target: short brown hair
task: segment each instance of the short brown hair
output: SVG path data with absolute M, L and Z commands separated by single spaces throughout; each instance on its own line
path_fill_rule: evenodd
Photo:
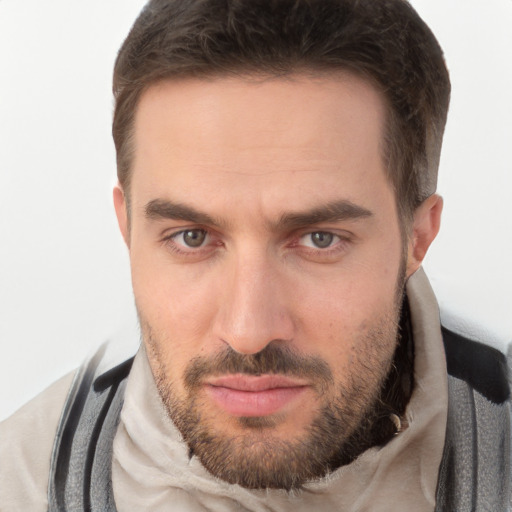
M 133 133 L 135 112 L 142 92 L 159 80 L 181 77 L 204 77 L 222 75 L 259 74 L 277 76 L 300 72 L 326 72 L 340 70 L 353 72 L 375 84 L 387 100 L 388 114 L 384 148 L 384 157 L 389 179 L 394 186 L 401 222 L 407 222 L 418 205 L 435 191 L 442 140 L 450 96 L 450 83 L 441 48 L 430 30 L 406 0 L 151 0 L 141 12 L 119 52 L 115 66 L 113 88 L 115 103 L 113 135 L 117 153 L 118 178 L 129 197 L 130 171 L 133 154 Z

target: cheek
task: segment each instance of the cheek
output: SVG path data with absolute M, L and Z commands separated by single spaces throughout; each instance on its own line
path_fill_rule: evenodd
M 393 349 L 396 337 L 395 325 L 398 320 L 397 301 L 397 288 L 400 272 L 400 259 L 396 256 L 389 259 L 392 263 L 384 263 L 385 259 L 358 263 L 338 272 L 334 272 L 327 278 L 318 280 L 314 283 L 303 280 L 296 286 L 296 295 L 299 299 L 296 320 L 300 334 L 297 341 L 302 351 L 314 353 L 339 369 L 346 369 L 355 363 L 356 355 L 364 341 L 377 337 L 382 349 L 386 354 Z M 371 344 L 365 349 L 372 350 Z M 376 334 L 381 331 L 382 337 Z
M 318 327 L 360 325 L 363 329 L 367 320 L 371 319 L 374 314 L 387 311 L 395 304 L 400 271 L 400 266 L 397 262 L 390 265 L 382 264 L 360 263 L 349 268 L 331 272 L 327 275 L 318 279 L 300 279 L 295 286 L 296 294 L 300 299 L 301 308 L 303 317 L 312 319 L 316 318 Z
M 137 308 L 141 321 L 150 326 L 153 340 L 157 345 L 161 357 L 170 365 L 184 366 L 191 358 L 204 352 L 208 341 L 208 331 L 216 310 L 215 298 L 211 282 L 195 274 L 194 270 L 173 267 L 158 257 L 150 256 L 150 251 L 136 250 L 132 249 L 131 257 L 133 290 Z

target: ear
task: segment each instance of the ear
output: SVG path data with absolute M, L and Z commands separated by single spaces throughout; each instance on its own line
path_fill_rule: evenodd
M 113 197 L 114 205 L 118 222 L 119 229 L 128 248 L 130 247 L 129 227 L 127 203 L 125 195 L 123 189 L 119 183 L 113 188 Z
M 441 216 L 443 205 L 443 200 L 439 195 L 433 194 L 424 201 L 416 210 L 414 214 L 412 229 L 409 238 L 408 247 L 407 270 L 407 277 L 413 274 L 420 266 L 425 256 L 430 245 L 438 233 L 440 226 Z

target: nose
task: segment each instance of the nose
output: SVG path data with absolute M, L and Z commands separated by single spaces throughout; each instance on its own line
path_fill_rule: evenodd
M 294 325 L 290 309 L 291 307 L 286 298 L 290 291 L 287 286 L 286 279 L 279 271 L 278 265 L 269 257 L 240 256 L 235 263 L 230 266 L 228 277 L 223 283 L 222 303 L 219 307 L 216 319 L 216 335 L 237 352 L 243 354 L 254 354 L 259 352 L 272 342 L 290 341 L 293 337 L 294 331 Z

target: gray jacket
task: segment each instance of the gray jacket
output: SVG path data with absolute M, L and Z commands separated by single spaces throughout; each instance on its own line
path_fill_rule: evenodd
M 501 512 L 511 508 L 510 392 L 507 359 L 502 353 L 490 347 L 465 338 L 444 328 L 442 332 L 447 362 L 449 399 L 446 438 L 438 479 L 436 512 L 473 511 Z M 133 359 L 128 360 L 106 372 L 97 371 L 105 349 L 104 346 L 89 362 L 82 367 L 71 391 L 58 429 L 52 460 L 49 484 L 49 511 L 71 510 L 115 511 L 111 472 L 112 446 L 123 402 L 124 390 Z

